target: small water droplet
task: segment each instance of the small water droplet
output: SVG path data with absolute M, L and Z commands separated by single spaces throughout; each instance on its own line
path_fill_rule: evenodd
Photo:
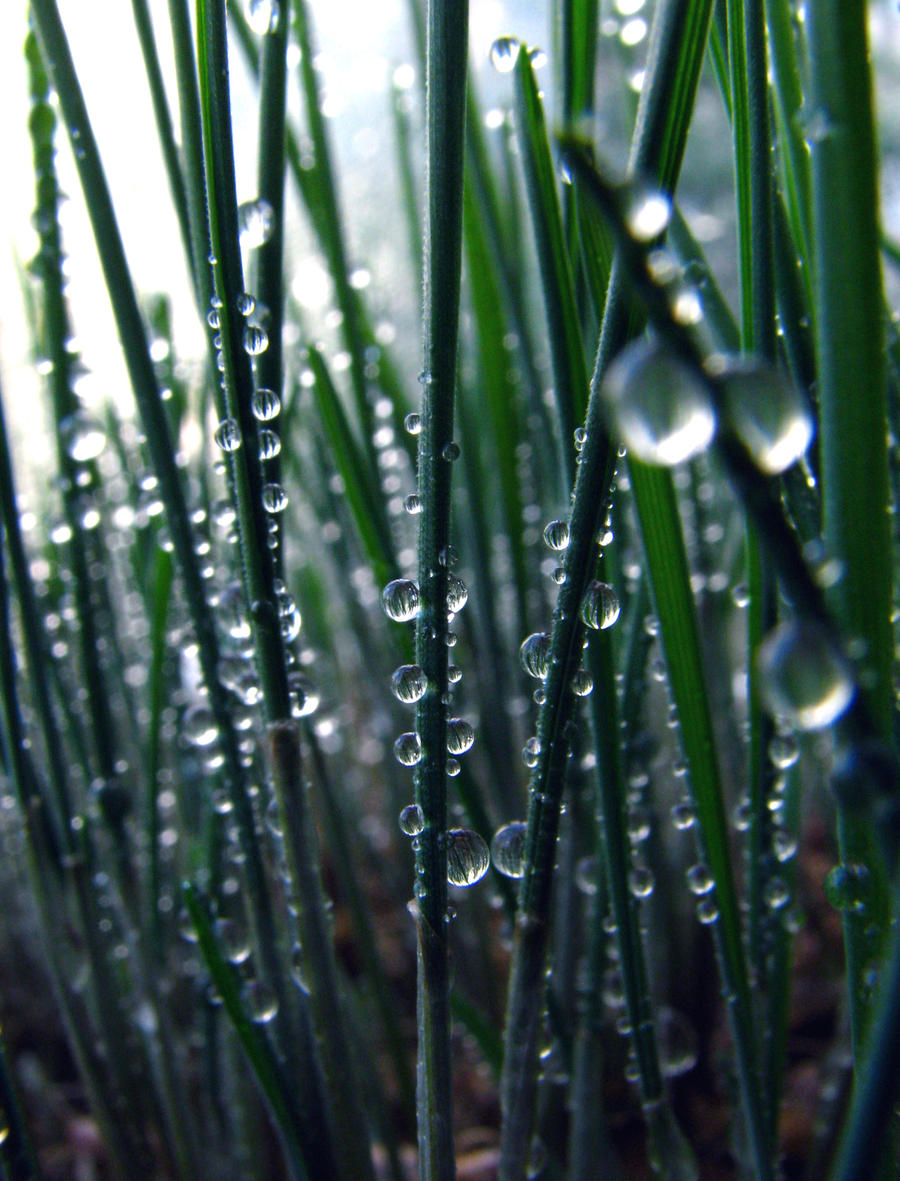
M 459 446 L 455 441 L 450 441 L 444 445 L 441 452 L 441 456 L 444 461 L 452 463 L 459 458 L 460 452 Z
M 449 718 L 447 724 L 447 749 L 450 754 L 457 755 L 467 752 L 473 746 L 475 739 L 475 733 L 473 728 L 468 722 L 461 718 Z
M 406 432 L 412 436 L 417 436 L 420 434 L 422 427 L 420 415 L 416 412 L 412 412 L 407 414 L 404 420 L 404 425 Z
M 420 805 L 413 803 L 403 808 L 399 817 L 399 825 L 402 832 L 409 837 L 418 836 L 424 829 L 424 815 Z
M 581 619 L 589 627 L 595 630 L 605 630 L 616 622 L 620 613 L 620 604 L 615 591 L 609 584 L 595 580 L 591 582 L 582 601 L 581 610 Z
M 413 664 L 400 666 L 392 675 L 391 682 L 392 691 L 397 699 L 405 704 L 415 703 L 423 697 L 427 689 L 427 678 L 420 666 Z
M 261 980 L 256 979 L 248 982 L 245 988 L 245 999 L 252 1021 L 259 1024 L 265 1024 L 272 1021 L 278 1012 L 278 1000 L 271 987 Z
M 846 711 L 854 697 L 855 688 L 845 662 L 826 632 L 816 624 L 804 621 L 791 621 L 779 625 L 762 643 L 757 655 L 757 663 L 760 675 L 760 691 L 770 711 L 800 730 L 817 730 L 831 725 Z
M 794 384 L 779 370 L 757 358 L 716 356 L 707 363 L 707 368 L 722 384 L 726 414 L 730 424 L 749 452 L 760 470 L 769 475 L 777 475 L 787 470 L 805 454 L 813 438 L 814 423 L 806 401 Z
M 649 243 L 661 235 L 668 225 L 671 215 L 671 202 L 665 194 L 652 189 L 638 188 L 627 198 L 625 212 L 625 222 L 631 236 L 641 243 Z
M 275 515 L 282 513 L 288 506 L 288 496 L 282 485 L 277 483 L 268 483 L 263 486 L 262 493 L 263 508 L 267 513 Z
M 452 573 L 447 575 L 447 592 L 446 601 L 448 614 L 453 615 L 462 610 L 468 599 L 468 590 L 462 579 Z
M 773 910 L 781 909 L 790 901 L 790 891 L 788 885 L 782 877 L 777 875 L 770 878 L 766 884 L 763 893 L 763 899 L 767 906 Z
M 405 766 L 414 766 L 421 761 L 422 755 L 421 740 L 416 732 L 405 732 L 398 737 L 394 744 L 394 755 L 398 762 Z
M 248 21 L 253 31 L 260 35 L 272 34 L 277 30 L 280 17 L 280 6 L 277 0 L 248 0 L 246 12 Z
M 486 874 L 490 864 L 490 852 L 484 839 L 475 831 L 467 828 L 452 828 L 446 834 L 447 864 L 448 883 L 456 886 L 467 887 L 479 882 Z
M 522 750 L 523 761 L 528 768 L 534 768 L 537 764 L 539 760 L 541 752 L 541 745 L 540 741 L 536 736 L 532 736 L 526 742 Z
M 420 499 L 417 493 L 411 493 L 404 499 L 404 510 L 410 515 L 418 515 L 422 510 Z
M 98 457 L 106 446 L 106 435 L 101 425 L 83 411 L 78 410 L 62 419 L 59 426 L 60 434 L 65 451 L 75 463 L 86 463 Z
M 652 871 L 646 866 L 634 866 L 629 874 L 629 889 L 633 896 L 640 899 L 645 899 L 652 895 L 655 883 Z
M 251 404 L 251 411 L 255 419 L 260 422 L 268 422 L 277 417 L 281 409 L 281 402 L 278 394 L 272 389 L 261 387 L 252 393 Z
M 490 60 L 493 67 L 498 73 L 505 74 L 511 73 L 517 62 L 521 47 L 519 40 L 509 36 L 503 36 L 494 41 L 490 49 Z
M 591 673 L 585 669 L 579 669 L 572 675 L 571 685 L 572 691 L 576 696 L 583 697 L 589 696 L 594 687 L 594 682 Z
M 827 875 L 824 884 L 824 892 L 830 904 L 837 909 L 860 915 L 866 912 L 872 889 L 872 879 L 870 871 L 864 864 L 851 862 L 834 866 Z
M 697 896 L 703 896 L 708 894 L 714 889 L 714 881 L 707 867 L 702 864 L 696 864 L 688 869 L 686 877 L 689 890 Z
M 268 347 L 268 334 L 260 325 L 249 324 L 244 327 L 243 336 L 243 348 L 249 356 L 254 357 L 263 353 Z
M 418 612 L 420 600 L 418 586 L 414 581 L 406 579 L 396 579 L 387 584 L 382 593 L 382 603 L 385 614 L 391 619 L 397 622 L 406 622 L 414 619 Z
M 637 458 L 654 465 L 674 466 L 697 456 L 707 448 L 715 434 L 716 418 L 709 392 L 700 379 L 658 341 L 642 338 L 628 344 L 613 362 L 603 380 L 601 391 L 625 445 Z
M 696 814 L 691 802 L 683 800 L 677 803 L 672 807 L 671 814 L 673 824 L 676 829 L 680 831 L 686 831 L 693 827 L 696 819 Z
M 243 244 L 252 249 L 260 247 L 271 238 L 275 228 L 275 211 L 267 200 L 261 198 L 256 200 L 240 204 L 238 208 L 238 221 L 239 233 Z
M 446 759 L 445 766 L 445 770 L 448 777 L 454 778 L 460 774 L 461 767 L 459 761 L 454 757 L 450 756 Z
M 522 821 L 514 821 L 503 826 L 496 832 L 492 840 L 490 849 L 493 866 L 503 875 L 512 878 L 522 878 L 524 871 L 525 841 L 527 829 L 526 823 Z
M 552 550 L 557 552 L 565 550 L 569 544 L 570 535 L 568 521 L 557 519 L 549 522 L 543 530 L 543 538 L 546 545 Z
M 533 633 L 521 644 L 519 654 L 522 666 L 528 675 L 536 679 L 544 680 L 549 671 L 551 644 L 551 637 L 546 633 Z
M 256 307 L 256 301 L 254 296 L 248 292 L 244 292 L 238 295 L 236 302 L 237 311 L 241 317 L 246 318 L 250 316 L 254 311 Z
M 717 921 L 719 917 L 719 909 L 717 903 L 712 895 L 708 895 L 701 898 L 697 904 L 696 909 L 697 919 L 704 925 L 709 925 Z
M 258 431 L 259 459 L 264 462 L 270 461 L 278 456 L 281 451 L 281 439 L 277 432 L 267 428 L 263 428 Z
M 790 768 L 796 764 L 799 758 L 799 744 L 796 736 L 790 733 L 776 735 L 771 741 L 768 750 L 769 758 L 775 768 L 782 771 Z
M 186 741 L 192 746 L 202 749 L 210 748 L 218 740 L 219 732 L 212 710 L 204 703 L 191 706 L 185 710 L 182 720 L 183 733 Z

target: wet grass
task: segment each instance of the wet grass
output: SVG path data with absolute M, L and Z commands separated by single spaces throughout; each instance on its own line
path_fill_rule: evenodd
M 467 2 L 408 7 L 416 59 L 384 96 L 394 110 L 379 160 L 399 177 L 393 275 L 362 278 L 348 240 L 354 217 L 323 108 L 313 7 L 303 1 L 132 5 L 170 193 L 206 354 L 179 358 L 168 292 L 137 292 L 56 0 L 32 0 L 28 60 L 38 249 L 26 280 L 34 350 L 57 445 L 54 477 L 23 497 L 28 471 L 0 418 L 0 617 L 5 895 L 33 898 L 36 927 L 16 932 L 44 960 L 104 1169 L 116 1177 L 403 1178 L 414 1165 L 423 1181 L 484 1169 L 506 1181 L 609 1176 L 891 1176 L 896 1170 L 898 768 L 894 751 L 894 597 L 898 340 L 882 281 L 872 81 L 863 6 L 823 3 L 801 20 L 785 2 L 670 0 L 615 18 L 593 0 L 559 0 L 548 54 L 508 36 L 491 49 L 502 100 L 486 115 L 467 65 Z M 134 396 L 134 411 L 86 403 L 68 296 L 55 151 L 64 131 L 72 151 Z M 701 92 L 722 108 L 737 232 L 733 257 L 706 258 L 702 220 L 681 217 L 678 187 Z M 1 1161 L 9 1178 L 54 1177 L 53 1150 L 21 1085 L 15 1039 L 0 1059 Z M 842 966 L 820 945 L 818 969 L 837 995 L 830 1036 L 800 1048 L 796 948 L 806 948 L 824 893 L 843 925 Z M 257 199 L 238 205 L 230 59 L 242 56 L 258 89 Z M 298 216 L 330 282 L 328 315 L 317 319 L 294 281 Z M 387 282 L 422 328 L 418 368 L 378 306 Z M 812 1072 L 823 1112 L 789 1137 L 794 1071 Z M 838 1129 L 824 1127 L 836 1060 L 846 1060 L 855 1094 Z M 612 93 L 632 136 L 619 161 L 599 127 Z M 177 94 L 167 92 L 162 45 L 171 45 Z M 822 840 L 833 868 L 808 882 Z M 691 984 L 712 960 L 717 982 L 707 993 Z

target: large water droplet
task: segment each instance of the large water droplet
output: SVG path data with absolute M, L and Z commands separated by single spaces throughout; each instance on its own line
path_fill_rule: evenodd
M 394 754 L 398 762 L 405 766 L 415 766 L 422 759 L 422 749 L 421 740 L 416 732 L 405 732 L 398 737 L 394 744 Z
M 699 455 L 708 447 L 715 433 L 716 418 L 709 392 L 698 377 L 656 340 L 641 338 L 630 343 L 613 362 L 603 380 L 602 393 L 625 445 L 637 458 L 654 465 L 673 466 Z
M 277 29 L 280 17 L 280 6 L 277 0 L 248 0 L 247 7 L 247 19 L 253 31 L 260 35 L 274 33 Z
M 255 419 L 260 422 L 268 422 L 277 417 L 281 409 L 281 402 L 278 394 L 272 389 L 262 387 L 254 391 L 251 400 L 251 411 Z
M 524 821 L 513 821 L 497 830 L 491 842 L 491 859 L 498 872 L 510 878 L 522 878 L 524 871 L 525 841 L 527 826 Z
M 260 325 L 249 324 L 244 327 L 243 336 L 243 346 L 246 353 L 252 357 L 262 354 L 268 347 L 268 334 Z
M 391 619 L 397 622 L 406 622 L 414 619 L 418 612 L 420 599 L 418 586 L 414 581 L 406 579 L 396 579 L 386 585 L 382 594 L 382 603 L 385 614 Z
M 528 675 L 536 679 L 544 680 L 549 672 L 551 645 L 551 637 L 546 633 L 534 633 L 525 639 L 520 647 L 519 655 L 522 666 Z
M 402 665 L 392 674 L 391 683 L 392 691 L 399 701 L 405 704 L 415 703 L 423 697 L 427 689 L 427 678 L 419 665 Z
M 814 423 L 805 399 L 789 379 L 779 370 L 757 358 L 745 357 L 716 357 L 707 364 L 710 372 L 721 380 L 729 422 L 761 470 L 770 476 L 784 472 L 805 454 L 813 437 Z
M 255 979 L 248 982 L 245 988 L 245 999 L 252 1020 L 259 1024 L 265 1024 L 273 1020 L 278 1011 L 278 1000 L 272 988 L 260 979 Z
M 536 736 L 532 736 L 526 742 L 522 750 L 523 761 L 528 769 L 533 769 L 538 763 L 541 752 L 541 745 L 540 741 Z
M 218 425 L 214 434 L 214 440 L 217 446 L 225 453 L 232 453 L 240 448 L 242 441 L 241 431 L 237 420 L 233 418 L 225 418 Z
M 568 547 L 570 536 L 568 521 L 557 519 L 549 522 L 543 530 L 543 538 L 547 546 L 554 551 L 563 551 Z
M 463 887 L 471 886 L 481 880 L 486 874 L 490 864 L 490 854 L 487 844 L 479 834 L 473 830 L 465 828 L 453 828 L 446 833 L 447 862 L 447 877 L 450 884 Z
M 494 41 L 490 49 L 490 60 L 495 70 L 502 74 L 511 73 L 515 66 L 521 49 L 521 45 L 517 38 L 507 36 L 503 36 Z
M 668 225 L 671 215 L 671 202 L 665 194 L 653 189 L 639 187 L 627 198 L 625 212 L 625 222 L 631 236 L 642 243 L 649 243 L 661 235 Z
M 282 485 L 277 483 L 268 483 L 263 486 L 262 493 L 263 508 L 267 513 L 275 515 L 282 513 L 288 506 L 288 496 Z
M 190 745 L 203 749 L 210 747 L 217 741 L 219 734 L 218 727 L 211 709 L 204 703 L 191 706 L 185 710 L 182 721 L 184 737 Z
M 468 722 L 461 718 L 450 718 L 447 723 L 447 751 L 454 756 L 467 752 L 473 746 L 475 739 L 475 733 L 473 728 Z
M 420 805 L 413 803 L 403 808 L 399 817 L 399 826 L 404 834 L 411 837 L 419 835 L 424 830 L 424 815 Z
M 448 613 L 452 615 L 462 610 L 468 599 L 468 590 L 463 580 L 450 572 L 447 576 L 447 595 L 446 600 Z
M 101 425 L 83 411 L 79 410 L 72 413 L 61 420 L 59 429 L 64 448 L 72 460 L 78 463 L 86 463 L 98 457 L 104 449 L 106 442 L 106 435 Z
M 819 625 L 802 621 L 791 621 L 780 625 L 765 638 L 757 654 L 757 663 L 760 675 L 760 691 L 769 709 L 776 715 L 801 730 L 815 730 L 831 725 L 846 711 L 854 696 L 854 685 L 845 662 L 826 632 Z
M 620 605 L 615 590 L 608 584 L 594 580 L 589 586 L 582 601 L 581 610 L 581 619 L 589 627 L 595 630 L 603 630 L 613 625 L 619 617 L 620 611 Z
M 241 203 L 238 209 L 238 223 L 240 236 L 243 243 L 251 249 L 260 247 L 270 239 L 275 227 L 275 213 L 270 203 L 264 199 Z
M 270 461 L 278 456 L 281 451 L 281 439 L 277 432 L 266 428 L 261 428 L 258 433 L 259 459 L 264 462 Z

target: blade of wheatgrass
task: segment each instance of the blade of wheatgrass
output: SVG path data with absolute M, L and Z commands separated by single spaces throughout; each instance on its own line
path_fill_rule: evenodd
M 415 798 L 424 818 L 415 857 L 415 900 L 417 912 L 417 979 L 419 1176 L 422 1181 L 452 1181 L 454 1173 L 450 990 L 447 908 L 447 804 L 448 568 L 445 560 L 450 542 L 450 503 L 454 412 L 462 256 L 463 179 L 468 21 L 468 0 L 427 0 L 426 163 L 423 332 L 424 370 L 418 457 L 418 492 L 420 503 L 418 554 L 419 613 L 416 622 L 416 658 L 428 681 L 428 690 L 417 704 L 416 719 L 423 755 L 415 770 Z
M 395 76 L 392 85 L 390 107 L 404 215 L 409 243 L 409 260 L 419 289 L 422 281 L 422 255 L 421 251 L 422 233 L 420 204 L 413 165 L 412 148 L 411 104 L 408 88 L 399 85 Z
M 30 1134 L 25 1121 L 17 1087 L 8 1063 L 6 1050 L 0 1038 L 0 1110 L 3 1114 L 4 1124 L 4 1133 L 0 1148 L 0 1170 L 8 1181 L 39 1181 L 40 1176 Z
M 563 461 L 561 469 L 570 488 L 574 475 L 574 451 L 571 445 L 575 427 L 583 422 L 587 403 L 588 379 L 584 347 L 575 295 L 572 265 L 567 251 L 558 191 L 542 105 L 529 52 L 521 46 L 515 66 L 515 108 L 529 204 L 537 249 L 553 373 Z
M 824 541 L 827 554 L 841 563 L 841 577 L 827 595 L 843 634 L 861 642 L 867 704 L 883 741 L 891 741 L 893 707 L 892 558 L 890 533 L 882 279 L 879 254 L 877 166 L 865 4 L 824 1 L 808 14 L 809 118 L 806 131 L 812 155 L 815 334 L 820 418 Z M 889 911 L 886 882 L 876 854 L 871 826 L 838 802 L 839 845 L 842 861 L 866 864 L 874 880 L 865 916 L 843 912 L 852 1039 L 856 1052 L 862 1049 L 868 1021 L 866 970 L 876 952 L 865 931 L 872 923 L 883 934 Z
M 199 946 L 211 978 L 266 1101 L 282 1140 L 296 1181 L 317 1175 L 320 1162 L 313 1157 L 300 1137 L 292 1112 L 284 1101 L 285 1089 L 278 1060 L 268 1039 L 251 1021 L 241 999 L 239 978 L 234 967 L 227 962 L 218 944 L 211 920 L 207 914 L 198 889 L 190 882 L 182 886 L 182 897 L 198 940 Z
M 174 566 L 172 555 L 164 549 L 158 549 L 155 558 L 155 572 L 149 640 L 151 653 L 148 680 L 149 709 L 150 715 L 147 729 L 146 778 L 147 791 L 146 808 L 146 844 L 149 861 L 149 878 L 146 903 L 147 926 L 152 953 L 157 963 L 162 964 L 164 957 L 162 918 L 159 903 L 161 886 L 160 869 L 160 815 L 158 797 L 158 775 L 161 764 L 161 741 L 162 713 L 166 703 L 166 667 L 168 622 L 172 593 Z

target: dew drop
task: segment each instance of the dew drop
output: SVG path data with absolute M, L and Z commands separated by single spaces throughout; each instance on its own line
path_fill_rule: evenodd
M 282 513 L 288 506 L 288 496 L 282 485 L 277 483 L 268 483 L 263 486 L 262 493 L 263 508 L 268 513 L 274 515 Z
M 625 214 L 625 222 L 631 236 L 641 243 L 649 243 L 661 235 L 667 227 L 671 216 L 671 202 L 665 194 L 652 189 L 638 188 L 630 196 L 626 203 Z
M 697 919 L 704 925 L 709 925 L 717 921 L 719 917 L 719 909 L 717 903 L 712 895 L 708 895 L 701 898 L 697 904 L 696 909 Z
M 445 766 L 445 770 L 448 777 L 454 778 L 460 774 L 461 767 L 458 761 L 455 757 L 450 756 L 446 759 Z
M 268 333 L 258 325 L 249 324 L 244 327 L 243 336 L 243 346 L 246 353 L 252 357 L 262 354 L 268 347 Z
M 278 394 L 272 389 L 261 387 L 252 393 L 251 404 L 251 411 L 255 419 L 260 422 L 270 422 L 279 415 L 281 408 L 281 402 Z
M 424 815 L 420 805 L 413 803 L 403 808 L 399 817 L 399 825 L 402 832 L 409 837 L 418 836 L 424 829 Z
M 605 630 L 616 622 L 620 613 L 620 604 L 614 589 L 608 584 L 594 580 L 589 586 L 582 601 L 581 610 L 581 619 L 589 627 L 595 630 Z
M 705 864 L 696 864 L 688 869 L 686 876 L 689 890 L 696 896 L 704 896 L 712 892 L 714 885 L 713 879 Z
M 585 895 L 592 896 L 597 893 L 597 880 L 599 868 L 599 859 L 595 856 L 589 855 L 579 859 L 575 866 L 574 877 L 577 888 Z
M 536 679 L 544 680 L 549 672 L 551 645 L 551 637 L 546 633 L 533 633 L 521 644 L 519 654 L 522 666 L 528 675 Z
M 765 886 L 763 893 L 763 899 L 767 906 L 773 910 L 777 910 L 787 905 L 790 899 L 790 891 L 788 885 L 782 877 L 776 875 L 769 879 Z
M 413 664 L 400 666 L 392 675 L 391 682 L 391 687 L 395 697 L 404 704 L 413 704 L 423 697 L 427 689 L 427 678 L 420 666 Z
M 101 425 L 81 410 L 62 418 L 59 428 L 64 450 L 75 463 L 86 463 L 98 457 L 106 446 L 106 435 Z
M 772 713 L 800 730 L 817 730 L 831 725 L 847 710 L 854 696 L 854 685 L 843 659 L 825 631 L 819 625 L 802 621 L 791 621 L 780 625 L 765 638 L 757 654 L 757 663 L 760 675 L 760 692 Z
M 656 1025 L 660 1054 L 660 1063 L 664 1076 L 671 1079 L 685 1074 L 695 1066 L 698 1059 L 697 1040 L 696 1031 L 683 1014 L 667 1006 L 661 1006 L 656 1013 Z
M 490 864 L 490 852 L 484 839 L 475 831 L 467 828 L 452 828 L 446 834 L 447 864 L 448 883 L 456 886 L 467 887 L 479 882 L 486 874 Z
M 647 866 L 634 866 L 629 874 L 629 889 L 633 896 L 640 899 L 648 898 L 652 895 L 655 883 L 652 871 Z
M 505 74 L 511 73 L 516 65 L 521 47 L 520 42 L 515 37 L 503 36 L 494 41 L 490 49 L 490 60 L 493 67 L 498 73 Z
M 422 427 L 420 415 L 416 412 L 412 412 L 407 414 L 404 420 L 404 427 L 408 434 L 412 436 L 417 436 L 420 434 Z
M 475 739 L 475 733 L 473 727 L 463 718 L 449 718 L 447 724 L 447 750 L 452 755 L 458 755 L 466 752 L 473 746 Z
M 543 530 L 543 538 L 546 545 L 555 552 L 563 551 L 568 547 L 570 537 L 568 521 L 557 519 L 549 522 Z
M 277 29 L 280 17 L 280 8 L 278 0 L 248 0 L 247 7 L 247 20 L 254 32 L 260 35 L 273 34 Z
M 420 499 L 417 493 L 412 493 L 404 499 L 404 510 L 410 515 L 418 515 L 422 510 Z
M 625 445 L 637 458 L 654 465 L 674 466 L 699 455 L 708 447 L 715 433 L 716 419 L 710 395 L 700 379 L 658 341 L 642 337 L 626 346 L 611 365 L 602 383 L 602 393 Z
M 572 691 L 576 696 L 583 697 L 589 696 L 593 690 L 594 686 L 593 678 L 590 672 L 585 669 L 578 669 L 573 675 L 571 681 L 571 687 Z
M 799 758 L 799 744 L 795 735 L 787 733 L 776 735 L 771 741 L 768 748 L 769 758 L 775 768 L 780 771 L 787 770 L 796 764 Z
M 206 704 L 197 704 L 185 710 L 182 721 L 185 740 L 192 746 L 202 749 L 210 748 L 217 740 L 219 735 L 218 727 L 211 709 Z
M 394 744 L 394 755 L 398 762 L 405 766 L 414 766 L 421 761 L 422 755 L 421 740 L 416 732 L 405 732 L 398 737 Z
M 693 806 L 689 801 L 680 801 L 673 806 L 671 812 L 672 823 L 677 830 L 682 831 L 686 831 L 693 827 L 695 822 L 696 816 Z
M 245 991 L 245 998 L 252 1021 L 258 1024 L 265 1024 L 271 1022 L 278 1013 L 278 1000 L 273 990 L 264 981 L 257 979 L 248 982 Z
M 382 595 L 382 604 L 385 614 L 395 622 L 406 622 L 414 619 L 418 612 L 420 599 L 418 586 L 414 581 L 405 579 L 398 579 L 392 581 L 385 586 Z
M 260 199 L 242 203 L 238 208 L 238 221 L 239 233 L 242 241 L 247 247 L 254 249 L 263 245 L 271 238 L 275 227 L 275 212 L 270 203 L 264 199 Z
M 455 441 L 451 441 L 445 444 L 441 452 L 441 456 L 444 461 L 452 463 L 459 458 L 460 452 L 459 446 Z
M 805 399 L 795 385 L 778 369 L 756 358 L 748 357 L 714 357 L 708 364 L 709 371 L 722 382 L 725 409 L 729 422 L 761 470 L 768 475 L 777 475 L 787 470 L 805 454 L 812 440 L 814 429 L 813 419 Z
M 468 599 L 468 590 L 462 579 L 452 573 L 447 575 L 447 592 L 446 601 L 448 614 L 453 615 L 462 610 Z
M 536 736 L 532 736 L 526 742 L 522 750 L 523 761 L 528 768 L 531 769 L 537 766 L 541 752 L 541 745 L 540 741 Z
M 492 864 L 503 875 L 510 878 L 522 878 L 524 871 L 525 843 L 527 824 L 522 821 L 514 821 L 503 826 L 496 832 L 492 840 L 490 849 Z
M 864 864 L 851 862 L 834 866 L 827 875 L 824 884 L 824 892 L 830 904 L 837 909 L 856 914 L 862 914 L 866 912 L 872 889 L 872 879 L 870 871 Z
M 261 428 L 258 433 L 259 459 L 264 462 L 270 461 L 278 456 L 281 451 L 281 439 L 277 432 L 266 428 Z
M 248 292 L 244 292 L 237 296 L 236 305 L 238 313 L 244 318 L 249 317 L 254 311 L 256 307 L 256 301 L 254 296 Z
M 241 431 L 237 420 L 233 418 L 224 418 L 218 425 L 214 434 L 214 440 L 217 446 L 225 453 L 232 453 L 240 448 L 242 441 Z

